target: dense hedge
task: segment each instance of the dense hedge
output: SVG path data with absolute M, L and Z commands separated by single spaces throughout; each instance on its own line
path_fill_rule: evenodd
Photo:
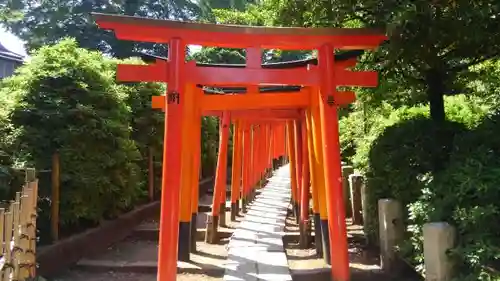
M 29 63 L 20 69 L 19 73 L 7 82 L 0 95 L 8 97 L 10 101 L 5 109 L 11 125 L 11 150 L 17 162 L 36 167 L 39 170 L 51 169 L 51 156 L 58 150 L 61 161 L 61 223 L 66 224 L 75 224 L 80 219 L 98 222 L 103 219 L 113 217 L 134 204 L 140 195 L 143 182 L 137 162 L 141 157 L 135 142 L 131 138 L 129 119 L 130 112 L 124 100 L 126 97 L 115 83 L 112 61 L 104 59 L 101 54 L 79 49 L 73 40 L 65 40 L 55 46 L 42 48 L 34 55 Z
M 138 163 L 141 170 L 142 178 L 147 180 L 149 172 L 149 157 L 152 157 L 154 174 L 154 185 L 156 193 L 161 189 L 161 182 L 162 168 L 161 170 L 164 128 L 164 112 L 152 108 L 151 104 L 152 96 L 156 96 L 164 94 L 165 88 L 162 84 L 152 83 L 128 83 L 122 85 L 123 92 L 127 93 L 127 97 L 125 101 L 130 108 L 131 112 L 130 124 L 132 129 L 131 133 L 131 137 L 135 142 L 141 155 L 141 159 Z M 130 61 L 126 63 L 134 63 Z
M 482 158 L 481 153 L 459 148 L 468 143 L 472 147 L 480 147 L 478 129 L 494 133 L 491 126 L 487 129 L 481 129 L 483 125 L 474 130 L 486 115 L 489 109 L 476 101 L 462 96 L 457 96 L 446 99 L 447 122 L 438 123 L 429 119 L 428 107 L 424 106 L 394 109 L 386 105 L 379 108 L 361 112 L 359 108 L 341 121 L 343 156 L 354 163 L 355 167 L 363 172 L 366 178 L 369 215 L 367 233 L 371 242 L 377 243 L 378 223 L 377 200 L 383 198 L 393 198 L 401 201 L 406 208 L 405 219 L 410 226 L 408 235 L 413 239 L 402 247 L 402 254 L 422 270 L 422 262 L 421 225 L 431 220 L 442 220 L 449 221 L 458 227 L 459 231 L 469 233 L 459 239 L 476 239 L 476 244 L 462 241 L 459 257 L 471 268 L 470 272 L 476 270 L 471 265 L 476 255 L 482 256 L 481 261 L 490 260 L 494 257 L 489 253 L 499 248 L 492 248 L 490 242 L 482 242 L 485 238 L 471 228 L 472 224 L 479 230 L 483 221 L 472 217 L 477 216 L 474 210 L 481 210 L 481 205 L 492 201 L 468 200 L 469 196 L 478 196 L 471 190 L 475 183 L 463 176 L 465 167 L 455 168 L 458 162 L 475 154 Z M 487 249 L 488 254 L 478 254 L 478 248 Z M 464 194 L 464 188 L 459 187 L 469 184 L 471 188 Z M 485 193 L 492 198 L 499 198 L 491 191 Z M 472 172 L 467 174 L 470 180 L 477 177 Z M 476 137 L 476 142 L 469 141 L 471 135 Z M 486 237 L 495 232 L 487 231 Z M 440 190 L 434 194 L 428 190 Z M 484 229 L 490 229 L 494 228 L 485 225 Z M 468 206 L 459 202 L 470 202 Z M 494 207 L 492 213 L 499 213 Z M 456 155 L 460 152 L 462 160 Z M 495 170 L 494 165 L 490 164 L 491 169 Z M 467 275 L 466 269 L 461 272 Z M 351 156 L 354 150 L 356 155 Z
M 457 248 L 453 252 L 454 256 L 459 263 L 460 273 L 460 280 L 499 280 L 500 276 L 496 275 L 495 279 L 487 267 L 496 264 L 497 270 L 500 259 L 500 226 L 497 222 L 500 214 L 500 205 L 498 201 L 500 197 L 500 138 L 498 134 L 500 127 L 500 113 L 487 118 L 477 128 L 461 136 L 456 138 L 450 160 L 450 165 L 443 171 L 427 182 L 420 198 L 409 205 L 411 224 L 410 228 L 412 239 L 404 245 L 404 250 L 413 252 L 418 254 L 412 256 L 412 261 L 417 265 L 422 258 L 422 224 L 429 221 L 445 221 L 455 226 L 459 235 Z
M 151 109 L 151 96 L 164 93 L 164 85 L 149 83 L 133 83 L 121 84 L 116 82 L 116 65 L 119 61 L 104 57 L 101 53 L 88 51 L 78 47 L 74 40 L 66 39 L 55 45 L 42 48 L 32 55 L 31 60 L 19 69 L 16 75 L 2 82 L 0 92 L 0 132 L 2 136 L 0 150 L 5 152 L 0 164 L 5 166 L 34 167 L 39 171 L 50 171 L 53 152 L 59 152 L 61 161 L 61 228 L 65 229 L 83 224 L 92 225 L 128 210 L 141 203 L 145 197 L 148 170 L 147 161 L 149 149 L 153 152 L 156 165 L 157 188 L 160 184 L 164 114 L 160 111 Z M 213 149 L 217 142 L 216 119 L 204 118 L 202 126 L 202 163 L 215 163 Z M 40 215 L 47 217 L 50 201 L 42 200 L 40 206 L 44 209 Z M 50 182 L 41 186 L 40 195 L 50 195 Z M 127 63 L 140 63 L 128 60 Z

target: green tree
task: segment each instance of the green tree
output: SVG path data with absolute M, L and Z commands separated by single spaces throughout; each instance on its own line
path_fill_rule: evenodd
M 258 1 L 252 0 L 200 0 L 198 4 L 200 8 L 202 17 L 203 19 L 211 22 L 215 22 L 215 16 L 212 10 L 227 9 L 241 11 L 245 10 L 249 4 L 254 4 Z
M 264 0 L 264 6 L 276 7 L 276 22 L 280 24 L 300 26 L 325 26 L 340 27 L 350 23 L 359 26 L 384 28 L 389 36 L 389 40 L 370 61 L 382 64 L 380 68 L 382 75 L 390 78 L 390 88 L 398 90 L 412 88 L 410 94 L 415 95 L 414 100 L 422 102 L 426 101 L 430 103 L 431 118 L 435 121 L 445 121 L 443 96 L 462 92 L 464 88 L 461 77 L 469 73 L 469 67 L 485 60 L 498 57 L 500 50 L 500 38 L 497 34 L 500 2 L 493 0 L 478 2 L 472 2 L 467 0 L 439 1 L 354 0 L 316 1 L 312 0 L 291 1 Z
M 141 158 L 135 142 L 131 139 L 130 122 L 130 112 L 125 101 L 127 97 L 115 83 L 115 69 L 116 61 L 105 59 L 101 53 L 88 51 L 77 47 L 75 40 L 64 40 L 55 45 L 43 47 L 35 53 L 30 61 L 19 69 L 19 73 L 6 81 L 0 92 L 0 104 L 2 109 L 0 119 L 6 127 L 2 128 L 4 145 L 19 165 L 34 167 L 38 170 L 51 169 L 51 157 L 54 152 L 59 151 L 61 162 L 61 184 L 64 188 L 61 194 L 61 219 L 63 228 L 72 225 L 78 224 L 83 220 L 95 223 L 107 218 L 111 218 L 133 206 L 144 192 L 141 188 L 143 180 L 137 163 Z M 48 192 L 41 189 L 40 194 Z
M 175 19 L 184 20 L 197 18 L 200 12 L 198 6 L 189 0 L 171 0 L 167 1 L 159 0 L 148 1 L 144 0 L 121 0 L 117 1 L 105 0 L 66 1 L 52 0 L 37 1 L 21 0 L 15 0 L 20 1 L 19 6 L 24 16 L 17 20 L 6 22 L 7 28 L 26 42 L 28 50 L 34 50 L 46 44 L 53 44 L 65 37 L 75 38 L 81 47 L 93 50 L 98 50 L 121 58 L 130 57 L 137 51 L 148 50 L 159 55 L 166 55 L 165 45 L 132 42 L 116 39 L 113 33 L 98 28 L 91 15 L 92 12 L 97 12 L 147 17 L 159 19 Z
M 4 1 L 0 2 L 0 23 L 3 23 L 19 19 L 22 15 L 21 10 L 20 12 L 21 5 L 20 0 L 7 0 L 9 1 Z
M 247 3 L 245 10 L 227 9 L 214 9 L 210 11 L 214 17 L 213 21 L 222 24 L 244 25 L 257 26 L 272 26 L 274 14 L 268 7 L 264 10 L 259 4 Z M 200 62 L 211 63 L 238 64 L 245 64 L 245 50 L 241 49 L 231 49 L 208 47 L 209 48 L 204 48 L 198 53 L 193 55 L 194 59 Z M 266 50 L 263 50 L 262 63 L 271 62 L 282 62 L 302 59 L 310 57 L 311 51 Z

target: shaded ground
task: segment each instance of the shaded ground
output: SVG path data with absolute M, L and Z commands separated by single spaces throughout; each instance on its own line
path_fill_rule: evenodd
M 157 218 L 142 223 L 138 228 L 139 232 L 149 231 L 151 235 L 134 235 L 104 250 L 101 254 L 83 259 L 74 267 L 54 278 L 48 280 L 53 281 L 156 281 L 158 244 L 157 240 L 158 228 Z M 191 253 L 191 262 L 178 262 L 177 281 L 214 281 L 223 279 L 225 262 L 227 257 L 227 245 L 229 238 L 221 239 L 221 243 L 214 245 L 207 244 L 200 240 L 204 231 L 207 213 L 199 213 L 197 224 L 199 238 L 197 242 L 197 253 Z M 239 222 L 230 222 L 229 212 L 226 212 L 226 219 L 228 227 L 220 228 L 228 237 Z M 208 203 L 211 198 L 201 198 L 200 203 Z
M 349 255 L 352 281 L 416 281 L 420 279 L 411 272 L 405 272 L 396 276 L 390 276 L 382 272 L 379 266 L 380 263 L 378 254 L 372 250 L 368 250 L 365 246 L 365 240 L 363 234 L 362 226 L 353 225 L 348 220 L 348 229 Z M 285 238 L 285 247 L 291 272 L 294 281 L 304 281 L 308 280 L 323 281 L 330 281 L 330 266 L 326 264 L 322 258 L 317 256 L 313 239 L 308 249 L 300 249 L 298 244 L 299 232 L 299 228 L 291 214 L 290 209 L 286 227 L 287 235 Z
M 157 281 L 156 274 L 125 273 L 119 272 L 94 273 L 82 271 L 71 271 L 61 278 L 52 279 L 55 281 L 85 281 L 89 280 L 94 281 L 117 281 L 121 280 L 128 281 Z M 200 274 L 184 274 L 177 274 L 177 281 L 189 281 L 194 280 L 207 281 L 211 281 L 222 280 L 222 277 L 214 277 L 206 275 Z

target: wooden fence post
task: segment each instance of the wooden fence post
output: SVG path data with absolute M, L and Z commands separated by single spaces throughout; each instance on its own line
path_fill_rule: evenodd
M 60 222 L 59 216 L 60 194 L 60 156 L 57 152 L 52 155 L 52 166 L 51 179 L 52 183 L 51 198 L 51 231 L 52 241 L 59 241 L 59 220 Z
M 349 177 L 349 182 L 351 194 L 352 217 L 352 225 L 359 225 L 363 224 L 362 203 L 362 198 L 361 192 L 362 194 L 363 177 L 359 174 L 351 174 Z
M 354 172 L 354 170 L 352 166 L 342 166 L 342 182 L 343 192 L 344 202 L 346 213 L 346 218 L 352 217 L 352 210 L 350 196 L 349 176 Z
M 7 211 L 3 208 L 0 208 L 0 255 L 2 256 L 3 264 L 0 268 L 0 281 L 23 280 L 35 276 L 36 264 L 36 258 L 35 254 L 36 248 L 36 219 L 38 188 L 38 182 L 35 177 L 34 181 L 26 182 L 21 191 L 16 193 L 15 200 L 10 202 Z M 33 169 L 26 169 L 31 172 L 26 174 L 34 175 Z M 32 179 L 31 175 L 26 177 Z
M 148 150 L 148 194 L 149 200 L 150 202 L 154 201 L 154 166 L 153 151 L 152 147 L 149 147 Z

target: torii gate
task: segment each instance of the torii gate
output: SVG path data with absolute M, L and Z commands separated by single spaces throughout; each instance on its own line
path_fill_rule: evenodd
M 337 86 L 355 86 L 376 87 L 378 80 L 377 72 L 351 72 L 345 68 L 355 66 L 355 61 L 339 63 L 334 60 L 334 48 L 344 50 L 374 49 L 387 37 L 376 31 L 364 29 L 316 28 L 277 28 L 237 26 L 193 23 L 115 15 L 94 14 L 97 23 L 101 28 L 113 30 L 118 39 L 169 44 L 168 61 L 159 60 L 149 65 L 118 65 L 118 80 L 128 81 L 162 82 L 169 83 L 165 97 L 157 97 L 153 102 L 165 109 L 165 123 L 158 270 L 158 281 L 176 281 L 177 247 L 179 224 L 179 198 L 183 152 L 191 148 L 182 148 L 183 130 L 182 125 L 183 110 L 190 110 L 195 102 L 202 112 L 239 111 L 256 110 L 317 108 L 320 126 L 314 133 L 320 138 L 328 212 L 330 219 L 328 224 L 330 247 L 335 254 L 332 258 L 332 276 L 337 281 L 349 281 L 349 267 L 340 160 L 337 107 L 342 103 L 354 100 L 355 94 L 349 91 L 338 91 Z M 246 68 L 210 67 L 197 66 L 195 62 L 185 62 L 185 51 L 188 44 L 234 48 L 246 48 Z M 261 64 L 261 49 L 318 50 L 318 64 L 300 68 L 286 69 L 263 68 Z M 211 95 L 197 94 L 196 85 L 215 87 L 239 86 L 248 88 L 248 93 L 240 95 Z M 258 85 L 299 85 L 307 90 L 296 92 L 259 93 Z

